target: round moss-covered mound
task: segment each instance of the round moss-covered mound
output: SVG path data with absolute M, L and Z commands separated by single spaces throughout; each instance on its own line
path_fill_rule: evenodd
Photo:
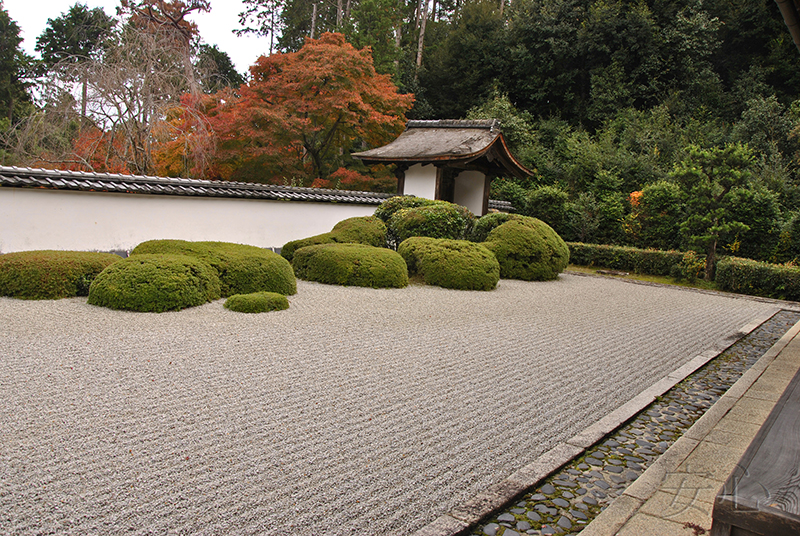
M 519 219 L 524 218 L 524 216 L 508 213 L 498 212 L 484 215 L 476 220 L 470 235 L 470 240 L 474 242 L 484 242 L 491 231 L 502 224 L 513 219 Z
M 131 253 L 131 257 L 143 254 L 176 254 L 193 256 L 211 265 L 216 271 L 220 281 L 222 297 L 226 297 L 235 294 L 246 294 L 256 292 L 274 292 L 286 295 L 296 294 L 296 279 L 288 261 L 274 252 L 254 246 L 223 242 L 195 242 L 179 240 L 153 240 L 139 244 Z
M 113 309 L 147 312 L 160 312 L 178 310 L 212 301 L 220 297 L 220 284 L 216 271 L 206 263 L 194 257 L 184 255 L 154 254 L 139 254 L 120 261 L 109 266 L 95 278 L 90 287 L 88 303 Z
M 284 310 L 289 308 L 289 303 L 287 297 L 281 294 L 269 292 L 256 292 L 258 293 L 238 294 L 228 297 L 224 304 L 224 307 L 233 311 L 245 313 L 259 313 L 273 311 Z
M 357 243 L 379 247 L 384 247 L 386 243 L 386 235 L 387 229 L 386 225 L 382 220 L 375 216 L 366 216 L 364 217 L 354 217 L 346 219 L 336 224 L 331 232 L 336 237 L 336 241 L 340 243 Z
M 395 239 L 398 244 L 411 237 L 420 236 L 445 239 L 464 239 L 470 232 L 475 219 L 473 214 L 465 207 L 456 204 L 444 202 L 439 202 L 435 204 L 412 208 L 401 209 L 392 216 L 388 225 L 389 234 Z
M 494 253 L 500 265 L 500 277 L 530 281 L 539 281 L 556 279 L 567 266 L 569 259 L 569 251 L 567 245 L 553 229 L 543 222 L 534 218 L 525 217 L 505 222 L 491 231 L 483 245 Z
M 437 239 L 425 237 L 413 237 L 402 242 L 398 248 L 398 252 L 406 262 L 409 272 L 421 274 L 425 283 L 446 288 L 466 290 L 490 290 L 495 289 L 500 277 L 500 267 L 495 255 L 482 245 L 472 242 L 460 240 Z
M 69 297 L 88 295 L 89 287 L 93 279 L 108 266 L 122 259 L 119 255 L 107 253 L 40 250 L 11 253 L 0 255 L 0 295 L 23 299 L 59 299 Z
M 401 256 L 396 252 L 388 249 L 360 244 L 322 244 L 301 248 L 295 252 L 292 265 L 298 278 L 328 284 L 382 288 L 401 288 L 408 285 L 408 274 L 406 264 Z
M 330 232 L 306 238 L 288 242 L 281 249 L 281 256 L 291 263 L 295 250 L 312 245 L 331 243 L 357 243 L 379 247 L 385 247 L 387 229 L 382 220 L 374 216 L 349 218 L 337 223 Z
M 414 196 L 394 196 L 381 203 L 373 214 L 387 224 L 393 215 L 401 209 L 412 208 L 437 204 L 442 202 Z

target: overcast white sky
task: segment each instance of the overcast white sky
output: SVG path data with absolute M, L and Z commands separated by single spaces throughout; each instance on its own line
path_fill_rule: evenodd
M 217 45 L 219 49 L 229 54 L 238 71 L 245 73 L 260 55 L 268 53 L 269 45 L 268 38 L 248 36 L 238 37 L 231 30 L 238 28 L 238 13 L 244 10 L 240 0 L 211 0 L 211 11 L 188 17 L 199 26 L 200 35 L 207 44 Z M 101 7 L 108 15 L 115 16 L 119 0 L 2 0 L 3 6 L 22 30 L 23 48 L 30 54 L 38 57 L 34 49 L 37 38 L 46 27 L 48 19 L 57 18 L 76 3 L 84 4 L 90 8 Z

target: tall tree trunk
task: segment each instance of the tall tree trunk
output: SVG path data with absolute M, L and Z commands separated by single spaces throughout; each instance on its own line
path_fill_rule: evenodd
M 402 35 L 401 30 L 402 22 L 399 21 L 395 28 L 395 39 L 396 51 L 400 50 L 402 42 Z M 399 56 L 394 62 L 395 73 L 399 73 Z
M 707 281 L 713 281 L 715 275 L 716 259 L 716 251 L 717 241 L 718 240 L 714 239 L 707 249 L 706 255 L 705 268 L 705 272 L 704 279 Z
M 343 0 L 338 0 L 337 3 L 337 17 L 336 26 L 337 30 L 341 28 L 342 21 L 343 15 Z
M 346 3 L 344 18 L 345 21 L 349 21 L 351 17 L 351 0 L 347 0 Z
M 317 4 L 316 0 L 313 4 L 312 14 L 311 27 L 310 38 L 313 39 L 315 38 L 316 23 L 317 13 Z
M 502 18 L 504 10 L 505 0 L 500 0 L 499 13 L 500 17 Z
M 421 0 L 424 2 L 422 11 L 421 16 L 421 22 L 418 43 L 418 48 L 416 61 L 417 73 L 415 73 L 415 80 L 418 75 L 418 70 L 420 69 L 422 62 L 423 49 L 426 24 L 428 12 L 428 0 Z

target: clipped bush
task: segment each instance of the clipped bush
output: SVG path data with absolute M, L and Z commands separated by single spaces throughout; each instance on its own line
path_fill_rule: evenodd
M 178 310 L 212 301 L 220 297 L 220 283 L 216 271 L 204 261 L 192 256 L 167 254 L 139 254 L 119 261 L 107 267 L 92 282 L 89 291 L 88 303 L 113 309 L 147 312 L 160 312 Z
M 88 295 L 89 287 L 93 279 L 108 266 L 122 259 L 118 255 L 106 253 L 67 251 L 40 250 L 11 253 L 0 255 L 0 295 L 23 299 L 59 299 L 69 297 Z
M 434 204 L 413 208 L 405 208 L 398 211 L 389 219 L 388 228 L 389 235 L 398 244 L 411 237 L 418 236 L 447 239 L 465 239 L 472 230 L 475 218 L 471 211 L 465 207 L 455 204 L 441 201 Z
M 281 254 L 287 261 L 291 262 L 295 251 L 306 246 L 330 243 L 357 243 L 379 247 L 385 247 L 387 229 L 383 221 L 375 216 L 349 218 L 337 223 L 330 232 L 286 243 L 281 250 Z
M 259 313 L 273 311 L 284 310 L 289 308 L 289 303 L 287 297 L 281 294 L 270 292 L 257 292 L 246 294 L 238 294 L 228 297 L 224 304 L 224 307 L 233 311 L 245 313 Z
M 674 251 L 664 251 L 652 249 L 642 249 L 630 247 L 579 243 L 570 241 L 569 246 L 571 262 L 576 265 L 587 266 L 594 266 L 618 270 L 623 270 L 643 274 L 680 277 L 683 273 L 688 278 L 692 267 L 695 263 L 690 258 L 685 259 L 688 264 L 684 265 L 684 252 Z M 700 262 L 704 262 L 704 257 L 700 256 Z
M 425 283 L 446 288 L 466 290 L 490 290 L 495 289 L 500 277 L 500 267 L 495 255 L 482 245 L 472 242 L 460 240 L 438 239 L 426 237 L 410 237 L 399 245 L 398 252 L 406 262 L 410 274 L 418 273 L 422 276 Z
M 373 214 L 387 224 L 393 215 L 401 209 L 412 208 L 436 204 L 443 202 L 412 196 L 396 196 L 388 199 L 380 204 Z
M 727 257 L 722 259 L 717 263 L 715 281 L 721 290 L 759 296 L 796 301 L 800 300 L 800 268 L 789 265 L 779 265 L 733 257 Z
M 235 294 L 244 294 L 263 291 L 289 295 L 296 294 L 296 280 L 290 264 L 287 260 L 272 251 L 254 246 L 222 242 L 194 242 L 179 240 L 153 240 L 139 244 L 131 253 L 131 257 L 143 254 L 176 254 L 192 256 L 202 260 L 212 266 L 219 276 L 222 298 Z
M 324 244 L 308 246 L 297 250 L 294 255 L 292 265 L 297 276 L 301 279 L 336 285 L 371 287 L 376 288 L 401 288 L 408 285 L 408 274 L 406 264 L 398 253 L 389 249 L 351 243 L 349 244 Z
M 499 212 L 495 213 L 489 213 L 477 219 L 473 226 L 469 239 L 474 242 L 481 242 L 485 241 L 489 233 L 495 228 L 509 220 L 522 218 L 523 216 L 517 214 Z
M 567 267 L 569 260 L 569 250 L 566 244 L 550 226 L 535 218 L 524 217 L 520 219 L 513 219 L 502 224 L 491 231 L 483 245 L 495 254 L 500 266 L 500 277 L 505 278 L 531 281 L 553 280 Z

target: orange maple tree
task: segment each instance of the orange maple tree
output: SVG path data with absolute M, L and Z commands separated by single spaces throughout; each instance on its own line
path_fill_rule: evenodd
M 356 50 L 341 34 L 325 33 L 318 39 L 309 39 L 298 52 L 260 57 L 251 69 L 251 80 L 237 90 L 228 89 L 213 95 L 216 105 L 209 112 L 217 143 L 217 160 L 213 167 L 221 177 L 266 182 L 333 186 L 364 181 L 366 169 L 348 156 L 352 150 L 386 143 L 401 133 L 405 124 L 405 113 L 413 104 L 413 95 L 400 95 L 388 76 L 375 73 L 370 48 Z

